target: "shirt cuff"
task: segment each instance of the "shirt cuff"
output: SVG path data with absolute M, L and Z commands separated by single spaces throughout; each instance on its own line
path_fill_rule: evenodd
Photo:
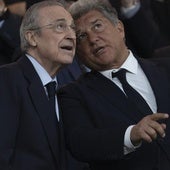
M 132 125 L 128 127 L 125 133 L 124 138 L 124 155 L 125 155 L 132 152 L 136 150 L 136 148 L 139 148 L 140 147 L 142 143 L 138 144 L 140 145 L 134 146 L 131 141 L 130 136 L 131 131 L 134 126 L 135 125 Z

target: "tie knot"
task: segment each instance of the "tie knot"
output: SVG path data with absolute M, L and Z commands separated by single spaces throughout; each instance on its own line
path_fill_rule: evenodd
M 56 83 L 57 82 L 54 81 L 50 82 L 47 84 L 46 85 L 47 90 L 49 98 L 54 97 L 56 92 Z
M 117 77 L 122 83 L 122 81 L 126 81 L 126 74 L 127 70 L 125 69 L 120 69 L 120 70 L 114 73 L 112 71 L 112 78 Z

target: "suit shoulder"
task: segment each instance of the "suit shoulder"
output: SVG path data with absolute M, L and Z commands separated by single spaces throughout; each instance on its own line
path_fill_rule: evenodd
M 165 68 L 170 69 L 170 57 L 161 57 L 159 58 L 155 58 L 151 59 L 152 63 L 153 61 L 157 66 Z
M 20 80 L 21 75 L 20 77 L 21 73 L 22 75 L 21 69 L 19 68 L 17 63 L 12 63 L 8 64 L 0 66 L 0 78 L 3 79 L 13 79 L 15 78 L 17 82 L 17 78 L 19 82 Z
M 60 93 L 64 91 L 74 91 L 72 90 L 78 91 L 76 90 L 84 88 L 87 84 L 87 83 L 89 80 L 91 76 L 91 73 L 85 73 L 81 75 L 80 76 L 77 80 L 76 80 L 61 87 L 58 91 L 58 93 Z

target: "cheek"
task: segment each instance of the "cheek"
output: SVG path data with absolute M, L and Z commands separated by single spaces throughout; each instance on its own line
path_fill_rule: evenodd
M 80 56 L 85 56 L 90 55 L 90 47 L 89 46 L 85 44 L 86 45 L 77 45 L 77 50 L 78 54 L 82 55 Z
M 80 50 L 78 49 L 77 50 L 77 54 L 79 59 L 83 62 L 86 62 L 84 61 L 88 60 L 88 56 L 87 51 L 83 48 L 80 48 Z M 83 49 L 82 51 L 81 49 Z
M 47 51 L 49 49 L 51 49 L 51 51 L 55 52 L 53 53 L 58 53 L 60 51 L 59 42 L 55 40 L 50 40 L 52 41 L 47 42 L 49 41 L 45 42 L 48 43 L 47 47 Z

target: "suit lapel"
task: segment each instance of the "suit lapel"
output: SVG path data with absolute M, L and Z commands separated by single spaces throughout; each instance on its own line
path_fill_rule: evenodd
M 54 140 L 56 134 L 58 139 L 59 137 L 59 132 L 56 132 L 54 127 L 55 125 L 51 122 L 50 115 L 50 110 L 51 110 L 49 106 L 47 96 L 46 96 L 44 88 L 38 75 L 34 69 L 30 61 L 25 57 L 19 61 L 19 62 L 22 68 L 26 78 L 29 82 L 30 86 L 29 86 L 28 90 L 30 94 L 30 97 L 34 106 L 41 121 L 44 129 L 45 134 L 48 140 L 51 151 L 55 158 L 56 162 L 60 161 L 59 160 L 59 147 L 58 149 L 59 144 L 58 141 L 60 140 Z M 59 166 L 59 163 L 58 164 Z
M 93 89 L 93 90 L 98 92 L 96 93 L 99 93 L 110 103 L 115 107 L 116 107 L 124 113 L 128 118 L 129 119 L 134 121 L 137 122 L 144 116 L 140 114 L 135 114 L 136 112 L 138 113 L 136 109 L 135 111 L 134 108 L 130 102 L 129 104 L 129 102 L 124 94 L 120 88 L 111 81 L 105 77 L 101 74 L 97 72 L 91 72 L 90 79 L 89 78 L 86 82 L 89 88 Z

